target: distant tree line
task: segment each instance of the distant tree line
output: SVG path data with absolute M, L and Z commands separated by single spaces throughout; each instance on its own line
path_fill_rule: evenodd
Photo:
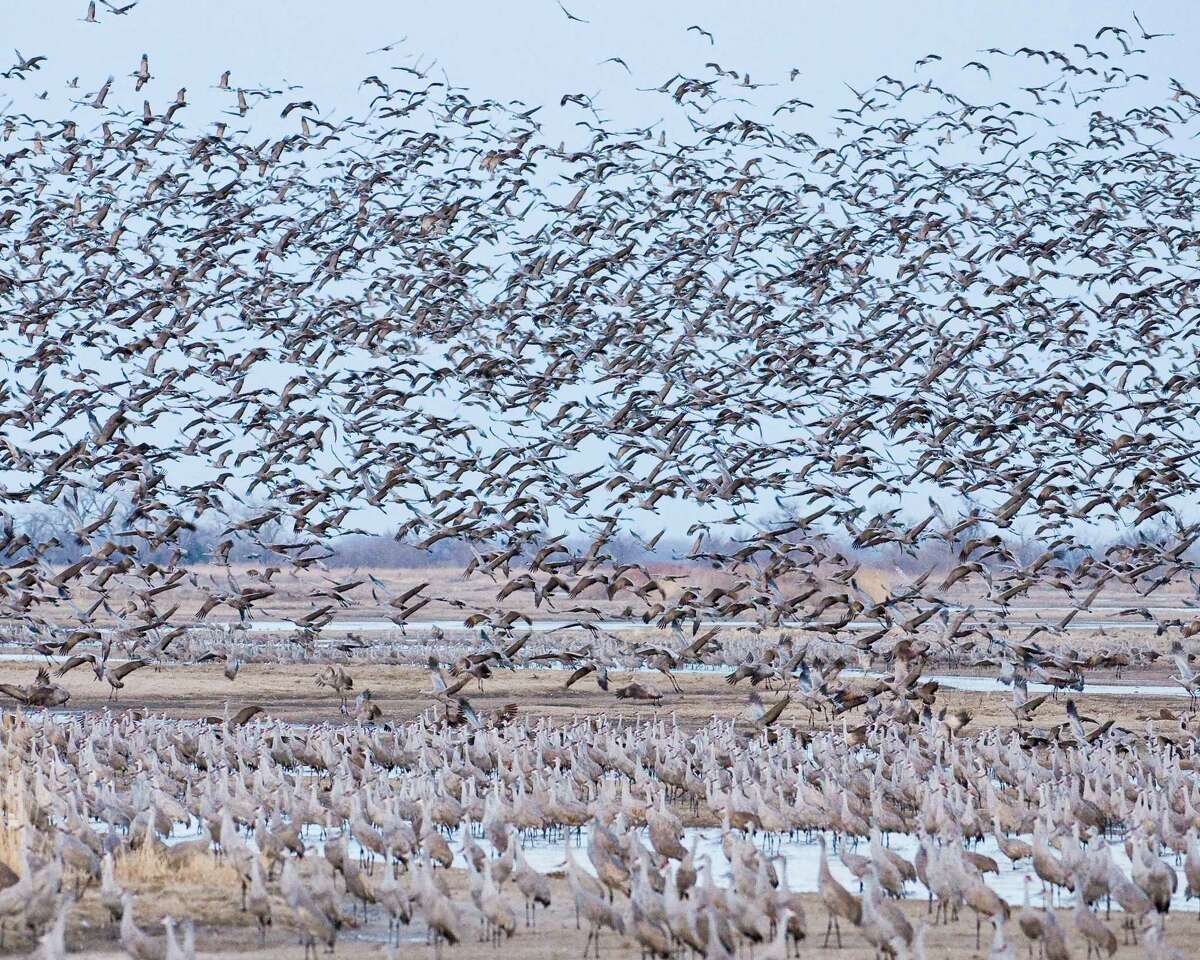
M 74 501 L 9 517 L 15 535 L 28 537 L 27 552 L 33 552 L 33 544 L 44 562 L 61 566 L 76 561 L 108 537 L 121 542 L 120 530 L 135 524 L 126 505 L 83 498 Z M 445 539 L 424 550 L 386 533 L 344 535 L 323 544 L 322 560 L 327 566 L 400 569 L 434 566 L 466 566 L 473 556 L 469 544 Z M 224 540 L 234 540 L 227 559 L 234 563 L 277 563 L 284 559 L 262 544 L 288 542 L 290 538 L 282 522 L 274 521 L 258 530 L 257 539 L 204 522 L 179 529 L 175 541 L 143 556 L 143 560 L 165 561 L 178 551 L 178 562 L 191 565 L 212 561 Z M 915 546 L 899 550 L 895 545 L 862 549 L 844 536 L 813 535 L 808 539 L 821 554 L 860 558 L 866 566 L 895 567 L 909 573 L 959 561 L 960 552 L 974 539 L 994 534 L 981 527 L 968 527 L 949 537 L 926 537 Z M 693 545 L 689 540 L 664 536 L 650 549 L 641 539 L 618 533 L 606 544 L 607 553 L 618 563 L 710 565 L 690 552 Z M 1112 535 L 1088 547 L 1075 547 L 1068 553 L 1059 548 L 1059 563 L 1069 566 L 1118 547 L 1150 542 L 1171 543 L 1175 535 L 1164 522 L 1158 526 L 1145 525 L 1136 532 Z M 1035 562 L 1051 545 L 1009 531 L 996 545 L 1021 565 Z M 706 541 L 701 552 L 731 553 L 741 545 L 733 538 Z M 584 550 L 588 541 L 582 536 L 572 539 Z M 796 533 L 785 538 L 796 543 L 806 538 Z M 106 518 L 103 524 L 89 531 L 98 518 Z M 990 566 L 1000 562 L 993 557 Z

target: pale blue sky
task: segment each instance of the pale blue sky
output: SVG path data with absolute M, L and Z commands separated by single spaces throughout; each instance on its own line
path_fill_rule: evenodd
M 324 110 L 336 110 L 361 78 L 399 61 L 444 67 L 453 81 L 482 94 L 556 104 L 562 92 L 600 93 L 611 117 L 631 123 L 655 120 L 656 97 L 638 95 L 633 87 L 656 85 L 678 70 L 699 77 L 708 59 L 751 73 L 752 80 L 776 81 L 799 69 L 795 92 L 827 110 L 845 101 L 844 81 L 857 85 L 886 72 L 903 77 L 915 58 L 936 50 L 963 64 L 981 47 L 1061 46 L 1092 37 L 1099 25 L 1111 23 L 1133 29 L 1130 4 L 1113 2 L 1048 3 L 1032 0 L 980 3 L 949 0 L 742 3 L 605 0 L 574 0 L 565 6 L 590 23 L 569 22 L 555 0 L 528 0 L 514 4 L 463 2 L 412 3 L 374 0 L 333 4 L 299 0 L 206 0 L 202 3 L 142 0 L 126 15 L 116 16 L 99 4 L 96 24 L 83 22 L 88 0 L 5 0 L 0 19 L 5 46 L 50 59 L 27 83 L 32 90 L 58 92 L 65 80 L 78 75 L 80 91 L 94 91 L 109 73 L 116 76 L 121 99 L 138 106 L 146 94 L 157 108 L 186 85 L 198 119 L 209 116 L 200 106 L 223 69 L 232 69 L 234 85 L 301 83 Z M 1153 45 L 1153 74 L 1187 77 L 1192 69 L 1200 8 L 1194 2 L 1144 2 L 1138 12 L 1150 30 L 1174 31 L 1178 36 Z M 154 81 L 135 98 L 130 77 L 143 51 L 150 55 Z M 365 51 L 402 38 L 407 41 L 390 54 L 368 57 Z M 716 46 L 686 27 L 698 23 L 715 35 Z M 612 56 L 623 57 L 633 72 L 632 80 L 618 64 L 597 62 Z M 967 70 L 967 89 L 987 82 L 980 74 Z
M 818 109 L 794 122 L 815 131 L 832 130 L 831 110 L 853 100 L 846 83 L 862 89 L 884 73 L 911 82 L 913 60 L 935 51 L 945 57 L 941 68 L 960 94 L 984 101 L 1013 94 L 1012 82 L 990 84 L 979 71 L 960 69 L 983 48 L 1045 47 L 1069 50 L 1073 42 L 1089 43 L 1100 25 L 1114 24 L 1136 32 L 1129 3 L 955 2 L 784 3 L 648 2 L 564 0 L 566 7 L 589 23 L 569 21 L 556 0 L 528 0 L 519 4 L 348 2 L 337 5 L 299 0 L 214 0 L 190 5 L 174 0 L 143 0 L 119 17 L 98 2 L 97 24 L 83 22 L 88 0 L 6 0 L 0 12 L 0 70 L 6 46 L 49 59 L 23 82 L 6 82 L 0 103 L 47 120 L 72 115 L 85 127 L 99 124 L 98 112 L 70 106 L 69 99 L 86 99 L 112 74 L 115 88 L 107 103 L 139 110 L 145 97 L 159 114 L 185 86 L 191 106 L 176 118 L 186 125 L 205 125 L 217 117 L 268 137 L 284 124 L 294 130 L 297 116 L 282 122 L 278 112 L 289 99 L 314 99 L 325 115 L 339 118 L 360 110 L 374 92 L 356 93 L 360 79 L 375 72 L 394 86 L 419 85 L 417 79 L 392 68 L 398 65 L 416 66 L 472 90 L 472 98 L 514 99 L 547 106 L 538 117 L 553 139 L 583 115 L 577 107 L 558 108 L 563 93 L 591 94 L 615 129 L 651 124 L 662 116 L 664 96 L 636 89 L 657 86 L 676 73 L 708 77 L 707 60 L 751 74 L 752 81 L 782 85 L 768 92 L 774 103 L 793 95 L 813 102 Z M 1149 30 L 1174 32 L 1176 37 L 1156 41 L 1139 65 L 1163 88 L 1172 75 L 1195 89 L 1200 83 L 1194 61 L 1200 12 L 1194 2 L 1143 3 L 1139 12 Z M 279 89 L 286 83 L 303 85 L 256 106 L 246 118 L 224 115 L 232 94 L 213 89 L 225 69 L 233 87 Z M 149 55 L 153 81 L 136 93 L 133 76 L 142 53 Z M 1019 83 L 1031 62 L 1011 61 Z M 687 27 L 695 23 L 714 34 L 715 44 Z M 623 57 L 633 76 L 619 64 L 600 62 L 610 57 Z M 368 55 L 367 50 L 396 43 L 389 53 Z M 33 98 L 49 90 L 45 103 Z M 78 76 L 77 90 L 65 85 Z

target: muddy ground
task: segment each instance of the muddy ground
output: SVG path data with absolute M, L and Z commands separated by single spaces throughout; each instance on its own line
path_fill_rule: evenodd
M 223 677 L 223 663 L 196 665 L 145 666 L 127 676 L 116 700 L 110 699 L 111 690 L 84 664 L 57 681 L 72 694 L 67 710 L 141 710 L 184 718 L 222 716 L 227 705 L 232 713 L 248 703 L 262 704 L 269 716 L 296 722 L 346 721 L 339 696 L 314 682 L 324 668 L 316 664 L 245 663 L 233 682 Z M 676 693 L 662 674 L 610 672 L 609 692 L 603 692 L 591 675 L 565 690 L 570 671 L 555 669 L 500 670 L 481 686 L 473 680 L 462 692 L 478 711 L 489 711 L 512 702 L 527 716 L 565 718 L 590 715 L 629 716 L 669 715 L 688 727 L 701 725 L 713 717 L 734 718 L 745 716 L 752 688 L 746 680 L 733 687 L 724 682 L 725 672 L 680 672 L 675 675 L 682 692 Z M 1140 672 L 1117 679 L 1111 674 L 1089 674 L 1092 684 L 1130 684 L 1129 694 L 1070 693 L 1082 714 L 1100 721 L 1111 719 L 1130 728 L 1144 729 L 1146 716 L 1157 718 L 1160 710 L 1187 717 L 1190 704 L 1186 697 L 1138 694 L 1132 683 L 1174 688 L 1168 672 Z M 434 704 L 430 671 L 422 667 L 351 663 L 347 668 L 355 683 L 349 699 L 366 689 L 383 712 L 382 722 L 410 720 Z M 972 728 L 1014 726 L 1010 692 L 982 693 L 940 688 L 934 708 L 967 709 L 973 712 Z M 613 692 L 632 681 L 657 687 L 663 696 L 658 704 L 617 699 Z M 1048 699 L 1035 716 L 1035 725 L 1044 727 L 1066 722 L 1067 694 Z M 37 662 L 0 661 L 0 683 L 23 684 L 32 681 Z M 780 718 L 780 723 L 806 730 L 810 725 L 808 711 L 794 701 Z M 847 712 L 833 722 L 860 723 L 864 716 L 861 708 Z M 768 705 L 785 694 L 760 686 L 756 691 Z M 871 680 L 848 679 L 850 686 L 865 688 Z M 1175 721 L 1155 720 L 1160 727 L 1179 726 Z M 824 724 L 819 714 L 813 719 L 819 727 Z

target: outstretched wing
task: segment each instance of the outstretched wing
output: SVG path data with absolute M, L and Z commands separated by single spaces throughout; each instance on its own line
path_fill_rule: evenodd
M 73 669 L 85 663 L 95 664 L 95 657 L 90 654 L 85 655 L 77 655 L 70 658 L 58 667 L 56 671 L 56 676 L 60 678 Z
M 28 703 L 29 699 L 25 690 L 20 687 L 10 684 L 0 684 L 0 693 L 13 698 L 22 703 Z
M 564 689 L 569 689 L 572 685 L 580 680 L 595 669 L 594 664 L 585 664 L 574 671 L 567 680 L 564 685 Z
M 791 696 L 785 696 L 766 711 L 759 722 L 762 727 L 768 727 L 777 721 L 791 700 Z
M 108 672 L 117 680 L 121 680 L 136 670 L 147 665 L 149 661 L 141 659 L 136 659 L 124 663 L 113 669 Z
M 231 730 L 235 729 L 243 725 L 259 713 L 264 713 L 265 709 L 262 705 L 252 704 L 244 707 L 230 718 L 228 725 Z

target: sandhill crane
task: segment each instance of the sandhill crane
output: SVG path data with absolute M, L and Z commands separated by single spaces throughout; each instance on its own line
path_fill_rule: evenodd
M 361 903 L 364 923 L 367 917 L 368 904 L 377 903 L 377 897 L 369 876 L 353 859 L 345 859 L 342 864 L 342 873 L 345 883 L 346 892 L 352 899 L 352 909 L 355 902 Z
M 1164 940 L 1164 933 L 1161 921 L 1161 915 L 1154 918 L 1148 918 L 1149 922 L 1144 937 L 1145 952 L 1148 960 L 1190 960 L 1191 955 L 1170 947 Z
M 668 933 L 658 924 L 647 918 L 637 898 L 631 900 L 631 917 L 630 932 L 641 948 L 643 960 L 647 956 L 666 960 L 672 956 L 671 943 Z
M 587 871 L 581 867 L 575 859 L 570 844 L 569 837 L 564 837 L 566 873 L 568 883 L 573 892 L 576 887 L 581 888 L 590 895 L 602 899 L 607 895 L 603 886 Z M 580 919 L 579 902 L 576 898 L 576 926 L 580 930 Z
M 697 928 L 702 937 L 703 945 L 699 952 L 708 960 L 735 960 L 734 945 L 731 938 L 722 936 L 722 926 L 719 918 L 710 907 L 697 916 Z
M 1200 897 L 1200 841 L 1197 836 L 1195 828 L 1188 830 L 1187 837 L 1187 848 L 1184 860 L 1185 895 L 1188 900 Z
M 172 917 L 168 916 L 163 919 L 165 934 L 165 960 L 196 960 L 196 955 L 194 941 L 194 927 L 191 920 L 185 921 L 184 930 L 184 940 L 181 945 L 175 934 L 175 923 Z
M 1098 958 L 1101 954 L 1110 957 L 1117 951 L 1117 941 L 1115 936 L 1099 918 L 1086 905 L 1082 890 L 1076 890 L 1076 905 L 1074 911 L 1074 925 L 1087 944 L 1087 953 L 1089 960 L 1094 953 Z
M 1115 900 L 1125 914 L 1122 924 L 1126 942 L 1131 938 L 1137 943 L 1137 926 L 1144 918 L 1155 910 L 1154 903 L 1139 886 L 1131 881 L 1115 864 L 1110 862 L 1109 871 L 1109 889 L 1111 897 Z
M 3 945 L 4 926 L 8 920 L 22 915 L 30 897 L 34 893 L 33 872 L 29 861 L 26 828 L 23 828 L 21 846 L 19 852 L 22 861 L 20 875 L 16 882 L 0 891 L 0 946 Z
M 299 875 L 295 860 L 290 859 L 285 862 L 280 880 L 280 890 L 293 915 L 304 942 L 306 959 L 311 950 L 315 960 L 317 952 L 316 943 L 321 942 L 332 952 L 342 920 L 336 912 L 336 904 L 327 902 L 322 887 L 307 888 Z
M 993 815 L 993 835 L 1000 851 L 1010 862 L 1014 867 L 1018 861 L 1029 859 L 1032 855 L 1032 848 L 1030 844 L 1022 839 L 1010 837 L 1001 829 L 998 818 Z
M 994 929 L 992 943 L 986 960 L 1015 960 L 1015 953 L 1006 938 L 1005 927 L 1005 920 L 1001 915 L 992 918 Z
M 1067 945 L 1065 935 L 1052 910 L 1047 907 L 1043 909 L 1043 921 L 1041 941 L 1043 957 L 1047 960 L 1071 960 L 1071 955 Z
M 272 923 L 270 896 L 263 880 L 259 858 L 254 858 L 251 862 L 251 873 L 247 904 L 248 910 L 256 919 L 259 929 L 259 941 L 261 947 L 265 942 L 266 930 Z
M 903 897 L 905 890 L 905 877 L 893 859 L 901 859 L 883 846 L 882 839 L 878 829 L 873 826 L 870 831 L 869 847 L 871 856 L 871 862 L 875 868 L 881 885 L 888 893 L 895 897 Z
M 136 670 L 148 665 L 150 661 L 142 659 L 134 659 L 113 667 L 104 666 L 102 674 L 104 680 L 108 682 L 111 688 L 110 699 L 117 700 L 118 692 L 125 687 L 124 679 Z
M 1039 822 L 1034 833 L 1031 858 L 1034 871 L 1043 883 L 1043 902 L 1053 903 L 1055 890 L 1062 888 L 1073 889 L 1073 883 L 1070 873 L 1060 859 L 1052 853 L 1047 844 L 1044 825 Z M 1047 886 L 1051 894 L 1047 899 L 1046 895 Z
M 480 902 L 480 909 L 488 922 L 494 944 L 498 945 L 501 933 L 507 938 L 511 938 L 516 928 L 515 917 L 512 910 L 497 889 L 489 868 L 485 867 L 483 874 L 483 889 Z
M 228 807 L 222 812 L 220 832 L 220 846 L 221 854 L 238 873 L 241 886 L 241 907 L 243 913 L 247 911 L 247 896 L 250 883 L 251 863 L 258 860 L 259 853 L 239 836 L 231 813 Z
M 786 935 L 792 940 L 798 955 L 800 941 L 806 939 L 808 930 L 803 897 L 790 889 L 787 874 L 787 861 L 785 857 L 777 857 L 781 865 L 781 873 L 778 887 L 771 897 L 770 881 L 765 872 L 765 862 L 760 865 L 759 890 L 768 893 L 768 910 L 775 926 L 787 926 Z
M 790 911 L 785 909 L 777 921 L 775 933 L 773 939 L 755 954 L 756 960 L 789 960 L 791 953 L 789 942 L 792 915 Z M 796 955 L 799 956 L 798 945 Z
M 962 865 L 951 860 L 951 850 L 957 851 L 958 847 L 935 848 L 930 845 L 927 837 L 922 840 L 922 850 L 926 851 L 925 881 L 929 890 L 931 902 L 936 901 L 933 921 L 935 925 L 940 921 L 947 925 L 952 918 L 957 919 L 958 911 L 962 898 L 961 879 Z
M 365 856 L 369 857 L 372 864 L 375 855 L 383 856 L 386 844 L 382 833 L 368 821 L 363 808 L 363 799 L 360 795 L 352 802 L 349 823 L 351 833 Z
M 827 912 L 828 918 L 823 945 L 827 949 L 831 928 L 836 934 L 838 949 L 842 947 L 839 918 L 847 920 L 856 927 L 862 923 L 862 902 L 842 886 L 833 876 L 829 868 L 826 845 L 824 835 L 818 835 L 820 854 L 818 878 L 818 894 Z
M 446 868 L 452 865 L 454 856 L 453 851 L 445 837 L 430 820 L 426 821 L 419 838 L 420 848 L 432 863 L 437 863 Z
M 40 939 L 36 948 L 29 956 L 29 960 L 66 960 L 67 954 L 65 939 L 65 931 L 70 912 L 74 904 L 74 899 L 67 897 L 60 903 L 54 923 Z
M 519 848 L 514 851 L 515 860 L 511 876 L 524 897 L 526 913 L 525 922 L 528 927 L 536 924 L 536 908 L 540 905 L 548 909 L 551 904 L 551 891 L 549 882 L 547 877 L 530 866 Z
M 123 911 L 121 920 L 119 941 L 122 947 L 133 960 L 166 960 L 166 943 L 150 937 L 136 925 L 133 914 L 133 893 L 125 892 L 122 898 Z
M 872 865 L 864 879 L 864 893 L 862 901 L 862 921 L 859 928 L 865 938 L 879 951 L 895 954 L 913 944 L 914 930 L 902 911 L 894 904 L 883 898 L 876 871 Z
M 102 860 L 101 886 L 99 892 L 99 898 L 109 917 L 110 926 L 120 921 L 124 911 L 124 892 L 115 879 L 115 870 L 112 852 L 106 852 Z
M 595 824 L 589 836 L 588 856 L 598 879 L 607 889 L 610 902 L 617 890 L 628 896 L 630 873 L 628 868 L 619 858 L 619 854 L 603 840 L 607 833 L 600 824 Z
M 605 926 L 624 936 L 625 926 L 623 918 L 608 902 L 588 891 L 579 881 L 578 877 L 574 871 L 568 871 L 568 882 L 576 903 L 577 914 L 588 922 L 588 935 L 583 953 L 586 958 L 590 946 L 595 943 L 595 955 L 599 958 L 599 946 L 600 932 Z
M 1171 646 L 1171 655 L 1176 667 L 1176 675 L 1172 678 L 1184 688 L 1191 701 L 1193 711 L 1196 707 L 1197 700 L 1200 695 L 1200 673 L 1192 670 L 1181 641 L 1175 640 Z
M 353 689 L 354 682 L 350 674 L 338 664 L 330 664 L 324 671 L 314 678 L 315 685 L 332 689 L 339 697 L 343 706 L 345 705 L 349 691 Z
M 326 946 L 328 952 L 332 953 L 337 935 L 337 926 L 324 911 L 309 899 L 305 899 L 293 908 L 294 917 L 304 942 L 306 960 L 310 951 L 316 960 L 318 941 Z
M 950 711 L 944 706 L 939 713 L 938 718 L 951 737 L 956 736 L 972 721 L 974 715 L 972 711 L 962 708 Z
M 1131 857 L 1131 871 L 1133 880 L 1147 895 L 1160 915 L 1165 915 L 1170 911 L 1171 897 L 1178 883 L 1178 877 L 1175 871 L 1150 850 L 1145 838 L 1139 834 L 1132 837 L 1133 853 Z
M 667 808 L 665 800 L 666 795 L 665 790 L 660 790 L 658 804 L 654 807 L 647 810 L 648 835 L 651 845 L 660 856 L 682 861 L 688 853 L 680 841 L 683 831 L 679 818 Z
M 976 916 L 976 949 L 980 948 L 980 934 L 982 917 L 986 916 L 991 920 L 999 919 L 1007 920 L 1009 916 L 1009 908 L 1007 903 L 978 877 L 967 875 L 962 891 L 963 900 Z
M 516 853 L 519 848 L 518 834 L 514 831 L 507 833 L 502 846 L 503 852 L 491 862 L 492 875 L 498 884 L 503 884 L 510 878 L 516 862 Z
M 461 918 L 453 901 L 436 887 L 432 874 L 432 867 L 426 859 L 417 860 L 414 871 L 415 893 L 424 915 L 431 935 L 435 938 L 435 942 L 444 941 L 453 945 L 461 941 Z
M 1047 693 L 1031 698 L 1028 694 L 1027 681 L 1022 677 L 1014 681 L 1012 701 L 1008 708 L 1013 715 L 1019 731 L 1022 723 L 1031 721 L 1035 712 L 1052 694 Z
M 392 861 L 392 854 L 390 846 L 385 852 L 384 868 L 381 879 L 376 888 L 377 900 L 388 914 L 389 930 L 389 940 L 394 934 L 398 940 L 400 927 L 409 925 L 412 918 L 412 896 L 396 875 L 396 869 Z
M 1034 941 L 1040 941 L 1044 932 L 1045 911 L 1032 908 L 1030 901 L 1030 889 L 1032 882 L 1032 877 L 1027 874 L 1023 878 L 1023 904 L 1017 914 L 1018 925 L 1028 941 L 1029 954 L 1032 958 L 1032 946 Z
M 642 684 L 635 681 L 617 689 L 615 695 L 617 699 L 652 703 L 656 705 L 662 702 L 663 696 L 662 692 L 652 684 Z
M 70 700 L 70 694 L 65 688 L 51 682 L 48 670 L 42 666 L 38 671 L 32 684 L 23 686 L 5 683 L 0 683 L 0 692 L 27 706 L 48 708 L 65 704 Z
M 60 904 L 64 866 L 61 854 L 61 842 L 63 835 L 58 833 L 55 848 L 48 861 L 32 875 L 32 887 L 24 907 L 24 925 L 33 936 L 38 936 L 56 918 Z
M 596 683 L 600 690 L 607 692 L 609 688 L 609 676 L 607 667 L 593 660 L 587 660 L 574 671 L 564 683 L 564 689 L 568 689 L 590 674 L 594 674 Z
M 695 876 L 686 881 L 680 881 L 679 874 L 683 866 L 679 865 L 675 867 L 674 882 L 669 875 L 664 889 L 663 906 L 664 919 L 671 933 L 679 944 L 687 946 L 698 953 L 705 949 L 705 941 L 701 938 L 688 905 L 682 898 L 686 895 L 690 895 L 695 884 Z

